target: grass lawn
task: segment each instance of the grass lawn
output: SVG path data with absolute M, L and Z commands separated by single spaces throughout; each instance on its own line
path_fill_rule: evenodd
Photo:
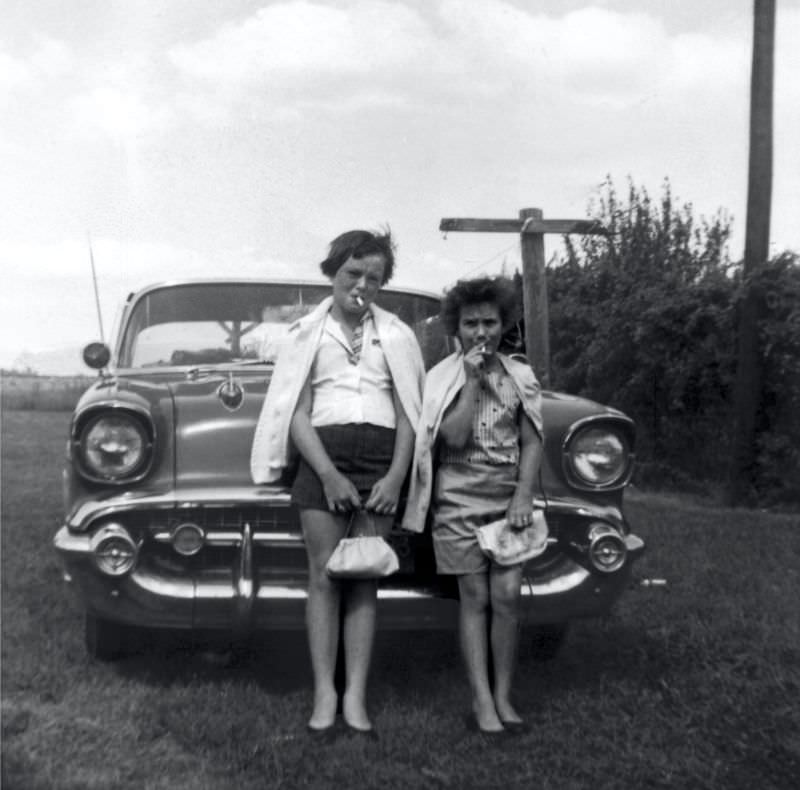
M 523 646 L 517 680 L 517 703 L 535 725 L 532 733 L 494 744 L 464 730 L 468 696 L 453 633 L 378 634 L 371 684 L 371 712 L 381 737 L 376 744 L 341 737 L 329 744 L 316 743 L 303 732 L 310 702 L 310 674 L 303 635 L 264 635 L 232 666 L 213 666 L 196 644 L 160 639 L 139 654 L 111 665 L 89 661 L 83 649 L 81 613 L 62 579 L 50 542 L 61 517 L 60 471 L 69 416 L 62 412 L 5 412 L 2 423 L 2 790 L 254 790 L 258 788 L 671 788 L 795 788 L 800 773 L 800 517 L 706 507 L 673 498 L 635 493 L 629 497 L 629 518 L 649 545 L 640 573 L 669 579 L 668 589 L 631 590 L 608 618 L 575 623 L 559 656 L 549 663 L 535 663 Z

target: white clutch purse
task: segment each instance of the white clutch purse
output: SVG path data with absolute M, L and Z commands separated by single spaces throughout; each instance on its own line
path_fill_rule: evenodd
M 359 511 L 353 511 L 344 537 L 340 539 L 326 565 L 327 574 L 334 579 L 372 579 L 386 577 L 398 571 L 399 565 L 398 557 L 388 542 L 378 535 L 370 514 L 366 513 L 366 518 L 373 533 L 372 535 L 349 536 Z
M 491 560 L 499 565 L 510 566 L 525 562 L 543 553 L 547 547 L 548 529 L 544 510 L 536 508 L 533 512 L 533 523 L 522 529 L 516 529 L 509 527 L 505 518 L 489 523 L 477 529 L 477 537 L 480 548 Z

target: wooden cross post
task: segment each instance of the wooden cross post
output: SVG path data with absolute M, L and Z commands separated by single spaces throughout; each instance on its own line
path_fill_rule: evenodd
M 545 388 L 550 387 L 548 308 L 545 268 L 544 233 L 605 235 L 606 231 L 598 221 L 588 220 L 543 219 L 543 211 L 537 208 L 520 209 L 519 219 L 493 219 L 443 218 L 440 223 L 440 231 L 493 232 L 520 232 L 522 258 L 523 298 L 526 352 L 538 379 Z

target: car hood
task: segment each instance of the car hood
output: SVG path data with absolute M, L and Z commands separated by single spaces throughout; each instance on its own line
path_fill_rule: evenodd
M 176 488 L 191 487 L 253 485 L 250 473 L 250 453 L 254 432 L 268 384 L 268 376 L 262 371 L 246 372 L 223 371 L 169 382 L 174 411 L 174 451 Z
M 74 439 L 83 421 L 91 414 L 108 410 L 130 410 L 152 422 L 154 436 L 153 457 L 147 477 L 135 486 L 137 490 L 155 493 L 191 488 L 252 486 L 249 468 L 250 448 L 271 372 L 260 366 L 257 370 L 215 370 L 195 374 L 173 371 L 148 372 L 147 376 L 125 372 L 98 380 L 81 398 L 73 418 L 71 432 Z M 85 484 L 73 475 L 69 482 L 68 501 L 109 484 Z
M 262 373 L 216 373 L 194 380 L 184 378 L 169 383 L 174 405 L 174 435 L 176 487 L 232 486 L 253 485 L 250 473 L 250 452 L 255 429 L 269 378 Z M 557 393 L 545 392 L 542 405 L 547 448 L 543 472 L 543 483 L 552 490 L 560 487 L 562 442 L 571 425 L 587 416 L 618 415 L 617 411 L 585 399 Z M 231 387 L 241 392 L 242 403 L 233 410 L 226 404 L 223 389 Z
M 77 417 L 89 409 L 109 407 L 136 408 L 140 413 L 147 411 L 152 417 L 156 435 L 154 464 L 140 488 L 156 491 L 189 489 L 232 488 L 253 485 L 250 473 L 250 452 L 255 429 L 271 376 L 271 370 L 260 367 L 256 369 L 213 369 L 195 373 L 163 371 L 147 377 L 122 374 L 96 383 L 83 398 L 76 412 Z M 571 424 L 588 416 L 621 415 L 617 411 L 585 399 L 546 391 L 542 396 L 546 449 L 542 481 L 548 489 L 559 489 L 563 484 L 561 472 L 561 444 Z

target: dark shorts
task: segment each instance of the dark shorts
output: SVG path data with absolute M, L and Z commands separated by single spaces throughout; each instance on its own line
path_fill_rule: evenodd
M 321 426 L 315 429 L 326 451 L 337 470 L 354 483 L 363 502 L 367 500 L 374 484 L 386 474 L 391 463 L 395 441 L 395 430 L 366 423 L 341 425 Z M 320 479 L 301 456 L 291 492 L 292 503 L 298 508 L 328 510 L 328 505 Z

